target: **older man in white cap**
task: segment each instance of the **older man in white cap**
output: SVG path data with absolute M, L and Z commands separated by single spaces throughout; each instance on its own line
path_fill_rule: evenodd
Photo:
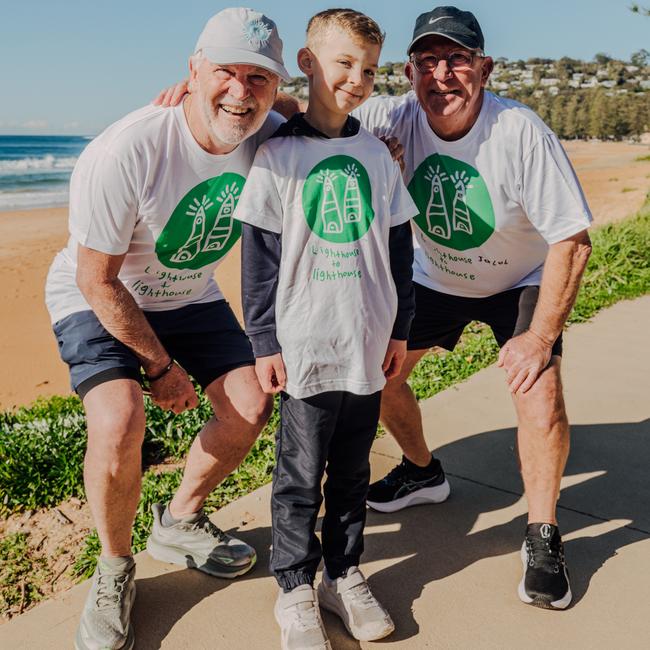
M 282 63 L 282 44 L 274 23 L 261 13 L 236 7 L 222 11 L 207 22 L 190 60 L 191 96 L 172 111 L 148 105 L 113 124 L 89 145 L 77 163 L 71 182 L 69 245 L 55 257 L 47 282 L 47 302 L 62 358 L 69 364 L 72 386 L 82 399 L 88 422 L 88 445 L 85 463 L 85 489 L 103 548 L 74 643 L 77 649 L 132 648 L 135 640 L 130 615 L 135 593 L 131 532 L 140 492 L 141 450 L 145 427 L 141 369 L 156 404 L 179 413 L 199 404 L 190 376 L 202 386 L 216 413 L 204 426 L 189 451 L 182 483 L 169 505 L 154 505 L 154 527 L 147 548 L 155 558 L 197 568 L 214 576 L 230 578 L 243 574 L 255 564 L 255 549 L 219 530 L 201 510 L 207 495 L 242 461 L 267 419 L 271 404 L 257 383 L 251 347 L 213 278 L 214 269 L 239 237 L 239 226 L 231 218 L 258 145 L 275 131 L 282 118 L 269 112 L 275 100 L 279 77 L 289 77 Z

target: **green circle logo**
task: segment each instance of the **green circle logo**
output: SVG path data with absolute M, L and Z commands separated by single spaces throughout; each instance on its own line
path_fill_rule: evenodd
M 495 221 L 494 212 L 487 186 L 476 169 L 466 163 L 444 155 L 434 154 L 425 159 L 418 167 L 408 187 L 410 193 L 419 210 L 419 214 L 414 219 L 415 223 L 426 236 L 440 244 L 456 250 L 465 250 L 481 246 L 494 233 Z
M 232 247 L 241 235 L 241 223 L 232 218 L 236 206 L 245 182 L 245 178 L 235 173 L 226 173 L 204 181 L 193 188 L 180 200 L 156 242 L 155 251 L 160 262 L 167 267 L 181 269 L 198 269 L 213 263 L 223 257 Z
M 310 171 L 305 182 L 302 195 L 303 209 L 307 223 L 312 231 L 321 238 L 333 243 L 348 243 L 358 240 L 367 232 L 374 218 L 374 212 L 372 208 L 370 181 L 366 170 L 358 161 L 349 156 L 337 155 L 323 160 Z

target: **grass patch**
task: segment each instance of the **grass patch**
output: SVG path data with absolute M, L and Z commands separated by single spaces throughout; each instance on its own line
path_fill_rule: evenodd
M 625 187 L 621 189 L 622 194 L 623 193 L 627 193 L 631 192 L 636 191 L 637 188 Z
M 642 156 L 639 156 L 635 158 L 635 161 L 639 162 L 643 162 L 650 161 L 650 155 L 646 155 Z
M 593 230 L 591 234 L 593 249 L 574 308 L 568 319 L 568 323 L 583 322 L 592 317 L 600 310 L 613 304 L 619 300 L 635 298 L 650 292 L 650 203 L 650 196 L 642 209 L 635 217 L 602 226 Z
M 0 540 L 0 610 L 4 616 L 10 617 L 15 614 L 19 614 L 29 606 L 40 600 L 43 596 L 39 589 L 38 585 L 48 578 L 46 563 L 44 558 L 36 556 L 28 543 L 28 533 L 18 532 L 6 536 Z
M 85 417 L 81 403 L 76 396 L 41 399 L 30 406 L 0 414 L 0 517 L 30 509 L 53 506 L 70 497 L 84 498 L 83 479 L 83 460 L 87 437 Z M 196 387 L 201 401 L 197 408 L 178 415 L 162 410 L 153 404 L 149 397 L 145 397 L 146 426 L 143 450 L 143 467 L 169 459 L 178 461 L 184 457 L 195 437 L 212 412 L 209 399 Z
M 82 466 L 86 441 L 84 416 L 79 400 L 75 397 L 55 397 L 45 400 L 39 400 L 29 407 L 21 408 L 16 411 L 0 413 L 0 515 L 5 516 L 13 512 L 45 506 L 53 506 L 72 496 L 83 497 Z

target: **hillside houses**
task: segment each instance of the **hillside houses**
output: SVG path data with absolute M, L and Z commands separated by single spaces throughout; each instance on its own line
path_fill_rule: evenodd
M 600 87 L 614 94 L 625 94 L 629 92 L 643 92 L 650 89 L 650 61 L 646 61 L 645 65 L 635 65 L 601 56 L 608 60 L 601 62 L 585 62 L 567 58 L 557 60 L 539 59 L 531 59 L 527 62 L 519 61 L 511 61 L 500 57 L 496 62 L 490 81 L 490 89 L 503 95 L 507 95 L 510 88 L 527 88 L 547 90 L 552 96 L 571 89 L 590 89 Z
M 526 61 L 511 61 L 502 57 L 497 59 L 488 86 L 494 92 L 506 96 L 521 90 L 539 96 L 539 92 L 548 93 L 552 96 L 575 89 L 590 89 L 601 88 L 610 94 L 620 94 L 644 92 L 650 90 L 650 53 L 642 51 L 631 56 L 643 65 L 611 59 L 603 55 L 596 55 L 599 61 L 585 62 L 565 57 L 559 60 L 541 59 L 530 59 Z M 375 94 L 399 95 L 409 90 L 410 86 L 404 72 L 404 62 L 387 62 L 379 68 L 375 77 Z M 307 97 L 306 78 L 297 77 L 281 89 L 285 92 L 303 98 Z

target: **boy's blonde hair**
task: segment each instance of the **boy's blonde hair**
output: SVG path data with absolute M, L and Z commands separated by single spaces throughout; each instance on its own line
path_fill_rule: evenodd
M 339 28 L 350 36 L 363 42 L 376 44 L 382 47 L 385 36 L 379 26 L 373 19 L 362 13 L 348 8 L 335 8 L 320 12 L 313 16 L 308 23 L 306 35 L 306 46 L 310 48 L 324 41 L 329 31 L 333 28 Z

